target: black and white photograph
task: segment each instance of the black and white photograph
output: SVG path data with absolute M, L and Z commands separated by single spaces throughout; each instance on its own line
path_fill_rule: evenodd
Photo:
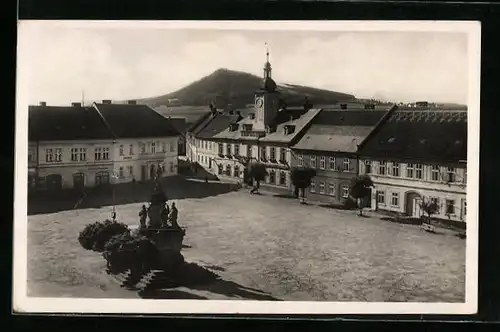
M 273 314 L 471 314 L 477 311 L 480 36 L 479 22 L 393 21 L 21 21 L 18 26 L 17 70 L 13 308 L 18 312 Z

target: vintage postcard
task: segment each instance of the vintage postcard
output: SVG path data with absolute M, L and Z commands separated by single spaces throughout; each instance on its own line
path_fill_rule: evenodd
M 13 310 L 17 312 L 62 313 L 295 314 L 471 314 L 477 311 L 480 34 L 479 22 L 399 21 L 251 21 L 20 21 L 18 26 Z

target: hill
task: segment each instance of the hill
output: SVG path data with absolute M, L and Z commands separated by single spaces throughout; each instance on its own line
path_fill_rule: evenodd
M 262 78 L 248 73 L 223 69 L 219 69 L 209 75 L 204 77 L 177 91 L 165 95 L 149 98 L 141 99 L 140 102 L 155 107 L 163 105 L 168 106 L 169 100 L 178 99 L 183 105 L 198 106 L 206 106 L 218 96 L 224 96 L 228 102 L 238 109 L 254 102 L 254 92 L 261 87 Z M 278 89 L 281 93 L 282 97 L 288 105 L 293 106 L 302 105 L 304 100 L 304 96 L 308 96 L 311 101 L 316 104 L 329 104 L 356 99 L 353 95 L 303 86 L 287 84 L 278 84 Z

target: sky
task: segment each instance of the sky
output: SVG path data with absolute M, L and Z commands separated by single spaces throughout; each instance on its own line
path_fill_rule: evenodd
M 269 43 L 270 59 L 273 69 L 273 78 L 279 83 L 298 84 L 352 94 L 359 98 L 372 98 L 400 102 L 423 100 L 466 104 L 468 88 L 468 55 L 467 35 L 462 32 L 394 32 L 235 30 L 152 28 L 129 28 L 87 24 L 81 25 L 21 22 L 18 31 L 18 97 L 32 105 L 44 100 L 50 105 L 65 105 L 81 100 L 83 90 L 85 100 L 122 100 L 158 96 L 177 90 L 220 68 L 242 71 L 261 76 L 266 54 L 265 42 Z

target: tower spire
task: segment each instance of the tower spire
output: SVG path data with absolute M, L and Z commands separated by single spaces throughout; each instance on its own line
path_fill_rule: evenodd
M 265 46 L 266 44 L 266 63 L 269 63 L 269 45 L 266 41 Z

